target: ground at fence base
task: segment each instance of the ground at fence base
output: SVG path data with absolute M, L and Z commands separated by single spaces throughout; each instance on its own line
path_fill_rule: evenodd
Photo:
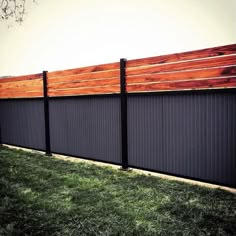
M 236 188 L 232 188 L 214 184 L 207 183 L 199 181 L 187 179 L 181 177 L 177 177 L 169 175 L 157 173 L 149 171 L 133 168 L 127 168 L 129 169 L 125 169 L 125 171 L 130 171 L 145 175 L 155 176 L 160 178 L 177 181 L 188 183 L 194 185 L 204 186 L 205 187 L 215 189 L 220 189 L 228 191 L 232 193 L 236 194 Z M 52 154 L 52 157 L 63 160 L 67 161 L 76 162 L 83 162 L 93 164 L 100 166 L 108 166 L 112 168 L 124 171 L 120 165 L 117 165 L 100 162 L 92 160 L 89 160 L 81 159 L 77 157 L 71 157 L 63 155 L 56 154 Z M 12 148 L 19 149 L 35 153 L 41 153 L 45 154 L 44 152 L 40 151 L 33 150 L 31 149 L 8 145 L 2 144 L 7 147 Z

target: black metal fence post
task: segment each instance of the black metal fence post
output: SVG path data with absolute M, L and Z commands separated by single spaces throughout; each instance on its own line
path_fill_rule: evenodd
M 120 85 L 121 91 L 120 95 L 121 99 L 121 129 L 122 147 L 122 170 L 128 170 L 128 149 L 127 130 L 127 101 L 126 82 L 126 59 L 122 58 L 121 60 L 120 58 Z
M 45 139 L 46 155 L 51 155 L 50 135 L 50 131 L 49 114 L 49 100 L 48 96 L 47 81 L 47 71 L 43 71 L 43 82 L 44 100 L 44 109 L 45 127 Z
M 0 126 L 0 146 L 2 146 L 2 136 L 1 123 Z

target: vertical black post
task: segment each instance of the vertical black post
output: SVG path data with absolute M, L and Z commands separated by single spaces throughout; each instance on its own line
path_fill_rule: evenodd
M 1 124 L 0 127 L 0 146 L 2 146 L 2 135 Z
M 120 59 L 120 78 L 121 96 L 121 128 L 122 146 L 122 170 L 128 170 L 128 149 L 127 130 L 127 102 L 126 83 L 126 59 Z
M 45 141 L 46 151 L 46 155 L 51 155 L 50 137 L 50 133 L 49 116 L 49 101 L 47 87 L 47 71 L 43 71 L 43 81 L 44 99 L 44 109 L 45 127 Z

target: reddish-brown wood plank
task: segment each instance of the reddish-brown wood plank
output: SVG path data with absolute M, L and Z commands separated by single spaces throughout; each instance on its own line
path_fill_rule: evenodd
M 48 92 L 50 97 L 57 96 L 68 96 L 77 95 L 81 95 L 104 94 L 108 94 L 119 93 L 120 91 L 120 86 L 109 86 L 105 87 L 98 87 L 80 88 L 65 90 L 49 90 Z
M 33 91 L 43 91 L 43 90 L 42 86 L 28 86 L 26 87 L 7 88 L 2 88 L 1 87 L 0 92 L 4 93 L 5 92 L 20 92 L 25 93 Z
M 51 77 L 59 76 L 63 76 L 77 74 L 89 73 L 102 71 L 115 70 L 119 69 L 119 63 L 118 62 L 114 63 L 104 64 L 91 66 L 78 68 L 74 69 L 65 70 L 50 72 L 48 72 L 48 76 Z
M 8 78 L 4 78 L 0 80 L 0 83 L 14 82 L 18 81 L 31 80 L 42 78 L 42 73 L 38 74 L 27 75 L 12 77 Z
M 88 87 L 99 87 L 109 85 L 119 85 L 120 83 L 120 79 L 118 78 L 114 78 L 116 79 L 107 79 L 87 81 L 74 81 L 70 82 L 58 83 L 49 84 L 48 89 L 62 89 L 71 88 Z
M 232 76 L 236 75 L 236 66 L 232 66 L 230 67 L 212 68 L 208 69 L 194 70 L 189 71 L 171 72 L 164 73 L 150 74 L 144 75 L 138 76 L 140 75 L 134 76 L 127 76 L 126 78 L 127 84 L 145 83 L 152 82 L 172 81 L 185 80 L 194 80 L 203 78 L 208 79 L 206 78 L 211 78 L 225 76 Z
M 206 88 L 204 89 L 224 88 L 231 88 L 236 87 L 236 77 L 225 77 L 227 78 L 223 78 L 204 80 L 185 81 L 173 82 L 157 83 L 145 84 L 127 85 L 127 90 L 129 93 L 134 92 L 145 92 L 164 91 L 166 90 L 171 91 L 181 90 L 194 89 L 199 89 Z
M 1 99 L 8 98 L 23 98 L 38 97 L 43 97 L 43 92 L 38 91 L 36 92 L 18 92 L 20 93 L 16 92 L 6 92 L 8 93 L 4 92 L 5 93 L 0 92 L 0 97 Z
M 48 76 L 48 83 L 49 85 L 52 83 L 57 83 L 70 81 L 71 82 L 87 80 L 100 79 L 108 79 L 120 77 L 119 76 L 120 71 L 118 70 L 114 71 L 105 71 L 94 73 L 83 74 L 67 75 L 69 76 L 52 77 Z
M 43 87 L 43 80 L 41 79 L 36 79 L 32 80 L 26 80 L 13 82 L 1 83 L 0 84 L 0 89 L 14 88 L 18 88 L 27 89 L 27 87 L 37 86 L 41 86 L 42 89 Z
M 217 56 L 235 54 L 236 52 L 236 44 L 231 44 L 233 45 L 229 45 L 216 47 L 204 49 L 191 51 L 166 55 L 144 58 L 140 59 L 130 60 L 127 61 L 127 68 L 134 67 L 147 65 L 160 64 L 174 62 L 186 60 L 190 60 L 202 58 L 213 57 Z
M 150 74 L 162 72 L 178 71 L 187 70 L 199 69 L 204 68 L 219 67 L 223 66 L 236 65 L 236 54 L 232 56 L 213 58 L 207 59 L 194 61 L 180 62 L 175 63 L 171 64 L 166 64 L 160 65 L 131 68 L 127 68 L 126 73 L 126 75 L 133 75 Z

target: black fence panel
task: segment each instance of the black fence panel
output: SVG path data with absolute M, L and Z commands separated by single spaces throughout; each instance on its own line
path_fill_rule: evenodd
M 83 97 L 50 98 L 49 103 L 50 125 L 51 151 L 54 153 L 58 153 L 83 157 L 85 158 L 120 164 L 121 162 L 121 138 L 120 105 L 120 101 L 119 97 L 103 96 L 102 97 L 98 96 L 87 96 Z
M 8 144 L 30 148 L 35 149 L 41 150 L 45 150 L 45 133 L 44 112 L 44 108 L 43 99 L 13 99 L 9 100 L 0 100 L 0 117 L 1 131 L 2 143 Z
M 236 186 L 236 96 L 235 92 L 225 92 L 224 91 L 198 92 L 174 94 L 146 95 L 129 95 L 128 100 L 128 143 L 129 165 L 136 167 L 182 176 L 232 186 Z

